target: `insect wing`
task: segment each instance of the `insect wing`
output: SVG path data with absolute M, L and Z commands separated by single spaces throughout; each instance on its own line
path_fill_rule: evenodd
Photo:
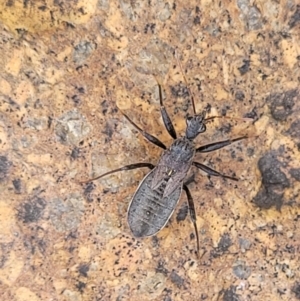
M 152 190 L 156 190 L 159 186 L 161 186 L 165 178 L 167 178 L 169 173 L 171 173 L 172 170 L 167 166 L 160 164 L 153 170 L 153 173 L 151 183 L 151 188 Z
M 173 193 L 173 192 L 178 186 L 182 187 L 183 181 L 190 167 L 188 166 L 183 166 L 182 170 L 181 171 L 177 171 L 172 174 L 171 175 L 167 182 L 167 184 L 165 188 L 163 196 L 164 198 L 168 196 Z
M 175 171 L 168 167 L 169 166 L 159 165 L 157 166 L 154 171 L 150 188 L 153 190 L 155 190 L 162 185 L 163 182 L 167 182 L 167 183 L 164 190 L 163 198 L 167 197 L 175 191 L 177 187 L 182 186 L 182 184 L 190 167 L 190 164 L 186 166 L 182 166 L 181 170 Z
M 128 223 L 132 232 L 135 237 L 142 237 L 151 236 L 155 234 L 165 226 L 172 214 L 179 200 L 182 189 L 182 185 L 178 186 L 171 194 L 166 197 L 163 197 L 165 188 L 167 184 L 166 180 L 163 180 L 161 184 L 156 189 L 152 189 L 151 185 L 156 168 L 149 173 L 143 179 L 133 197 L 128 209 Z

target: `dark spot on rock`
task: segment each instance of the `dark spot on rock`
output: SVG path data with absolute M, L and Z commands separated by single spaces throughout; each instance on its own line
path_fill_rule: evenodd
M 251 112 L 246 113 L 244 116 L 244 118 L 250 118 L 256 120 L 258 119 L 257 109 L 258 108 L 254 107 Z
M 286 91 L 282 93 L 275 93 L 268 96 L 266 100 L 270 105 L 270 109 L 272 117 L 276 120 L 280 121 L 284 121 L 287 117 L 293 113 L 293 108 L 299 94 L 297 89 L 293 89 L 293 90 Z
M 1 243 L 0 246 L 0 269 L 2 269 L 9 258 L 9 256 L 13 247 L 13 243 Z
M 78 233 L 76 231 L 72 231 L 67 235 L 66 240 L 73 239 L 77 239 L 78 237 Z
M 87 183 L 86 187 L 85 185 L 84 193 L 83 193 L 85 197 L 89 203 L 93 202 L 93 198 L 91 194 L 95 187 L 95 184 L 92 182 L 88 182 L 90 183 Z
M 155 29 L 156 25 L 155 23 L 147 23 L 144 29 L 144 33 L 147 34 L 148 32 L 148 31 L 152 33 L 153 34 L 155 33 Z
M 82 276 L 87 277 L 88 277 L 89 268 L 90 268 L 89 265 L 90 264 L 88 264 L 84 263 L 86 264 L 81 264 L 78 269 L 79 272 Z
M 106 134 L 107 136 L 107 138 L 105 140 L 106 143 L 110 141 L 113 135 L 116 125 L 116 124 L 115 120 L 108 120 L 105 125 L 104 127 L 104 131 L 102 133 Z
M 92 43 L 88 41 L 82 41 L 74 47 L 73 60 L 77 65 L 81 65 L 83 62 L 87 60 L 87 59 L 95 49 L 95 45 Z
M 14 5 L 15 0 L 9 0 L 7 1 L 6 1 L 5 5 L 8 7 L 10 7 Z
M 245 262 L 241 260 L 236 261 L 233 266 L 233 271 L 234 275 L 238 277 L 240 279 L 247 279 L 251 274 L 251 268 L 248 266 L 247 266 Z
M 243 75 L 247 73 L 250 69 L 250 60 L 243 60 L 243 62 L 244 64 L 240 67 L 237 69 L 239 70 L 241 75 Z
M 283 188 L 289 187 L 289 182 L 286 176 L 279 168 L 283 165 L 282 164 L 277 158 L 277 152 L 275 151 L 271 151 L 266 154 L 266 155 L 259 159 L 258 163 L 258 167 L 262 175 L 262 181 L 264 185 L 277 184 L 282 185 Z
M 296 254 L 297 251 L 294 245 L 285 245 L 284 250 L 286 252 L 292 254 Z
M 171 282 L 175 284 L 177 287 L 181 288 L 184 284 L 184 279 L 181 277 L 173 270 L 171 273 L 170 278 Z
M 157 236 L 155 235 L 153 236 L 152 237 L 152 242 L 153 248 L 159 247 L 159 240 Z
M 157 267 L 155 269 L 156 273 L 160 273 L 166 276 L 168 275 L 169 271 L 165 268 L 165 264 L 166 264 L 164 260 L 159 260 Z
M 78 292 L 83 293 L 84 290 L 86 286 L 86 283 L 80 281 L 76 284 L 76 288 L 80 291 Z
M 241 238 L 239 238 L 238 243 L 239 241 L 239 245 L 242 250 L 249 250 L 251 246 L 251 242 L 247 239 Z
M 243 101 L 245 99 L 245 95 L 243 91 L 239 90 L 235 92 L 235 99 L 239 101 Z
M 76 94 L 71 97 L 71 98 L 73 101 L 75 105 L 79 105 L 81 102 L 81 101 L 80 97 Z
M 17 33 L 21 36 L 25 35 L 27 32 L 28 31 L 24 28 L 17 28 L 15 29 Z
M 221 109 L 221 116 L 226 116 L 227 112 L 230 108 L 230 107 L 226 105 L 226 106 Z
M 101 104 L 102 108 L 102 112 L 104 116 L 107 112 L 109 107 L 109 102 L 106 100 L 104 100 Z
M 297 120 L 293 122 L 292 123 L 290 127 L 287 132 L 291 137 L 296 139 L 300 141 L 300 119 Z
M 36 109 L 42 109 L 43 108 L 43 104 L 40 99 L 37 99 L 34 103 L 33 107 Z
M 224 301 L 239 301 L 239 298 L 237 294 L 236 293 L 236 287 L 234 286 L 230 286 L 229 288 L 224 291 L 223 300 Z
M 179 209 L 177 214 L 176 219 L 177 222 L 184 221 L 186 219 L 188 212 L 188 206 L 185 204 L 183 204 L 180 209 Z
M 32 199 L 24 203 L 20 209 L 19 210 L 18 214 L 18 218 L 24 222 L 25 223 L 29 223 L 38 221 L 41 217 L 46 206 L 46 202 L 45 199 L 38 197 L 33 197 Z
M 38 9 L 42 11 L 46 11 L 47 10 L 47 6 L 43 5 L 41 6 L 39 6 Z
M 0 181 L 2 181 L 6 178 L 10 167 L 12 163 L 8 160 L 6 156 L 0 156 Z
M 248 148 L 247 149 L 247 154 L 250 158 L 251 157 L 254 155 L 255 151 L 255 149 L 251 147 L 250 147 Z
M 193 21 L 194 25 L 199 25 L 200 23 L 200 16 L 196 16 Z
M 262 186 L 261 188 L 253 200 L 255 204 L 259 207 L 263 209 L 268 209 L 274 206 L 275 206 L 279 211 L 282 206 L 283 202 L 283 193 L 278 193 L 271 188 L 273 187 L 268 187 Z
M 45 5 L 38 6 L 38 9 L 42 11 L 46 11 L 47 10 L 47 6 L 46 5 Z
M 296 7 L 296 11 L 294 13 L 291 17 L 291 18 L 288 23 L 288 24 L 290 27 L 291 28 L 295 27 L 300 21 L 300 5 L 297 5 Z
M 229 234 L 228 233 L 224 233 L 226 234 L 223 234 L 218 244 L 218 248 L 223 252 L 227 251 L 232 244 L 232 242 Z
M 295 295 L 298 300 L 300 300 L 300 282 L 296 281 L 292 288 L 292 291 Z
M 224 233 L 221 238 L 218 244 L 217 248 L 211 251 L 211 256 L 215 258 L 219 257 L 224 254 L 224 253 L 228 251 L 229 247 L 232 245 L 232 241 L 229 234 L 228 233 Z
M 262 177 L 262 185 L 258 193 L 253 200 L 256 205 L 261 208 L 268 209 L 274 205 L 279 211 L 283 202 L 283 197 L 284 189 L 290 186 L 290 184 L 284 172 L 281 171 L 282 164 L 277 158 L 278 151 L 271 151 L 261 158 L 258 163 L 258 167 L 261 173 Z
M 212 105 L 209 103 L 207 103 L 206 107 L 203 109 L 208 113 L 212 112 L 211 111 Z
M 80 149 L 78 147 L 74 147 L 71 152 L 71 158 L 74 160 L 78 158 L 80 153 Z
M 79 93 L 84 94 L 85 92 L 85 88 L 83 87 L 76 87 Z
M 21 192 L 22 187 L 21 182 L 22 181 L 18 178 L 19 179 L 15 179 L 12 181 L 15 191 L 16 194 L 20 194 Z
M 106 188 L 104 189 L 103 190 L 103 194 L 106 194 L 110 192 L 110 190 Z
M 298 181 L 300 181 L 300 168 L 292 168 L 290 171 L 290 175 L 295 179 Z
M 172 86 L 171 87 L 171 92 L 173 96 L 178 97 L 183 97 L 181 98 L 189 97 L 189 93 L 187 88 L 184 84 L 180 83 L 179 84 Z
M 39 249 L 42 254 L 44 254 L 46 250 L 47 246 L 47 242 L 46 244 L 45 240 L 41 239 L 40 238 L 37 242 L 38 249 Z
M 48 129 L 50 129 L 52 124 L 53 119 L 52 118 L 51 116 L 48 116 L 47 125 Z

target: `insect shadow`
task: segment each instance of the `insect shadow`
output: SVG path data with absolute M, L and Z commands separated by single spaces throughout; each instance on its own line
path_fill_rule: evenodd
M 163 103 L 162 90 L 161 84 L 157 83 L 159 91 L 160 109 L 164 125 L 169 134 L 174 140 L 170 147 L 166 147 L 166 145 L 157 138 L 143 130 L 136 124 L 123 112 L 124 117 L 141 133 L 144 138 L 153 144 L 163 149 L 163 151 L 156 166 L 150 163 L 143 162 L 128 165 L 112 170 L 94 178 L 79 183 L 87 183 L 120 171 L 130 170 L 147 167 L 151 170 L 144 178 L 139 185 L 129 205 L 127 219 L 132 234 L 137 238 L 141 238 L 155 235 L 167 224 L 179 201 L 183 189 L 186 193 L 188 204 L 189 212 L 195 231 L 197 243 L 197 254 L 199 254 L 200 246 L 196 218 L 195 208 L 193 198 L 188 186 L 188 179 L 187 175 L 191 168 L 195 167 L 203 171 L 210 176 L 215 176 L 229 179 L 238 182 L 237 178 L 223 174 L 201 163 L 194 160 L 196 153 L 208 153 L 222 148 L 238 141 L 248 138 L 248 135 L 216 142 L 200 146 L 195 145 L 194 140 L 198 135 L 206 131 L 206 124 L 219 116 L 210 117 L 206 118 L 207 111 L 205 110 L 198 114 L 196 112 L 194 98 L 191 94 L 193 109 L 193 115 L 186 118 L 186 131 L 183 137 L 178 138 L 175 129 Z

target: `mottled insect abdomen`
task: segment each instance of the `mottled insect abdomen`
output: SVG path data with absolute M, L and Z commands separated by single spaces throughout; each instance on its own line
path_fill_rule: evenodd
M 168 221 L 172 214 L 179 200 L 182 189 L 182 185 L 180 185 L 169 195 L 163 198 L 164 191 L 167 184 L 167 180 L 163 180 L 160 186 L 154 190 L 150 188 L 155 171 L 154 168 L 144 179 L 133 197 L 128 210 L 128 223 L 132 232 L 135 237 L 141 237 L 152 236 L 162 229 Z

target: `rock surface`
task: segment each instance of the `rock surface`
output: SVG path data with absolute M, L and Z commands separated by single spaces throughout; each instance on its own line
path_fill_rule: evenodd
M 168 301 L 195 300 L 300 300 L 300 274 L 299 267 L 300 235 L 299 230 L 300 202 L 299 161 L 300 137 L 298 128 L 300 107 L 300 5 L 295 1 L 248 0 L 222 1 L 107 1 L 28 1 L 14 0 L 0 3 L 0 256 L 0 299 L 17 301 L 42 300 L 146 300 Z M 183 193 L 179 206 L 167 226 L 152 238 L 134 239 L 125 220 L 127 208 L 134 191 L 148 170 L 143 169 L 117 173 L 88 184 L 78 182 L 127 164 L 138 162 L 157 163 L 162 150 L 144 140 L 138 132 L 123 116 L 121 111 L 125 113 L 139 126 L 169 145 L 171 141 L 160 116 L 157 80 L 164 86 L 164 103 L 173 121 L 178 134 L 184 135 L 186 115 L 192 113 L 191 93 L 194 97 L 197 113 L 209 106 L 211 116 L 225 116 L 207 124 L 207 132 L 197 138 L 197 145 L 248 135 L 246 139 L 205 155 L 197 155 L 197 160 L 225 174 L 239 178 L 238 182 L 216 177 L 209 179 L 196 169 L 189 186 L 195 202 L 201 249 L 197 258 L 195 234 L 185 206 L 186 197 Z M 185 82 L 179 63 L 186 77 Z

